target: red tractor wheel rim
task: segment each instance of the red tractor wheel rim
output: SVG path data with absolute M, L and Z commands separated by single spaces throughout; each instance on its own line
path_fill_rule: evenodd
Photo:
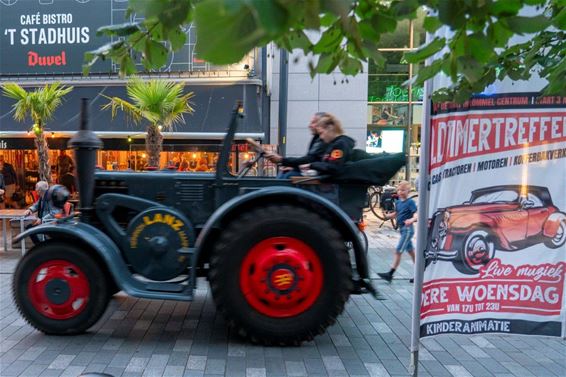
M 28 295 L 33 306 L 39 313 L 51 319 L 58 320 L 64 320 L 72 318 L 80 314 L 86 307 L 89 300 L 90 292 L 90 284 L 84 272 L 73 263 L 63 260 L 52 260 L 43 263 L 34 270 L 28 282 Z
M 321 261 L 315 251 L 305 243 L 293 237 L 273 237 L 264 240 L 253 246 L 244 259 L 240 271 L 240 288 L 247 302 L 260 313 L 269 317 L 282 318 L 298 315 L 311 307 L 321 294 L 324 277 Z

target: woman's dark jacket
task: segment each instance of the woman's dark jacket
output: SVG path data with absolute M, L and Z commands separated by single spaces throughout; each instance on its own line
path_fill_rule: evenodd
M 318 171 L 323 174 L 329 174 L 333 175 L 338 174 L 343 170 L 345 162 L 349 161 L 355 142 L 353 139 L 345 135 L 340 135 L 327 145 L 321 160 L 310 163 L 311 168 Z

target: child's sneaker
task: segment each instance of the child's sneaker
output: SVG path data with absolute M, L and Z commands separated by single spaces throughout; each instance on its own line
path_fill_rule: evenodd
M 383 279 L 390 283 L 392 281 L 393 275 L 391 272 L 386 272 L 388 273 L 378 273 L 377 275 Z

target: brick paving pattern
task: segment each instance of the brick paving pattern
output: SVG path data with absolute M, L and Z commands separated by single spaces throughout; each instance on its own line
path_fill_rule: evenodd
M 367 232 L 370 239 L 370 258 L 374 283 L 386 300 L 378 302 L 368 295 L 351 297 L 344 312 L 327 332 L 313 341 L 296 348 L 264 347 L 244 342 L 227 330 L 223 318 L 217 314 L 206 280 L 201 280 L 193 303 L 138 299 L 119 294 L 113 298 L 104 316 L 87 334 L 68 337 L 47 336 L 32 329 L 19 315 L 12 300 L 10 287 L 13 270 L 20 255 L 19 249 L 0 253 L 0 376 L 57 376 L 74 377 L 87 372 L 103 372 L 113 376 L 134 377 L 156 376 L 173 377 L 229 376 L 238 377 L 329 376 L 368 376 L 381 377 L 408 376 L 412 287 L 408 280 L 412 275 L 412 264 L 405 256 L 392 284 L 387 284 L 377 278 L 377 271 L 387 271 L 397 236 L 388 224 L 370 218 Z M 554 338 L 489 335 L 463 336 L 446 335 L 421 340 L 419 376 L 494 376 L 499 377 L 522 376 L 566 376 L 566 341 Z

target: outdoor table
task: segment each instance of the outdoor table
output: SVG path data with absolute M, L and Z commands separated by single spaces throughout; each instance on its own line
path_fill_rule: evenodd
M 7 220 L 18 220 L 20 223 L 20 231 L 23 232 L 24 230 L 24 222 L 26 219 L 30 219 L 30 217 L 25 216 L 26 209 L 0 209 L 0 219 L 2 219 L 2 227 L 4 238 L 4 249 L 7 253 L 8 249 L 8 245 Z M 25 241 L 23 238 L 21 241 L 21 248 L 22 256 L 25 252 Z M 13 240 L 12 229 L 10 229 L 10 236 Z

